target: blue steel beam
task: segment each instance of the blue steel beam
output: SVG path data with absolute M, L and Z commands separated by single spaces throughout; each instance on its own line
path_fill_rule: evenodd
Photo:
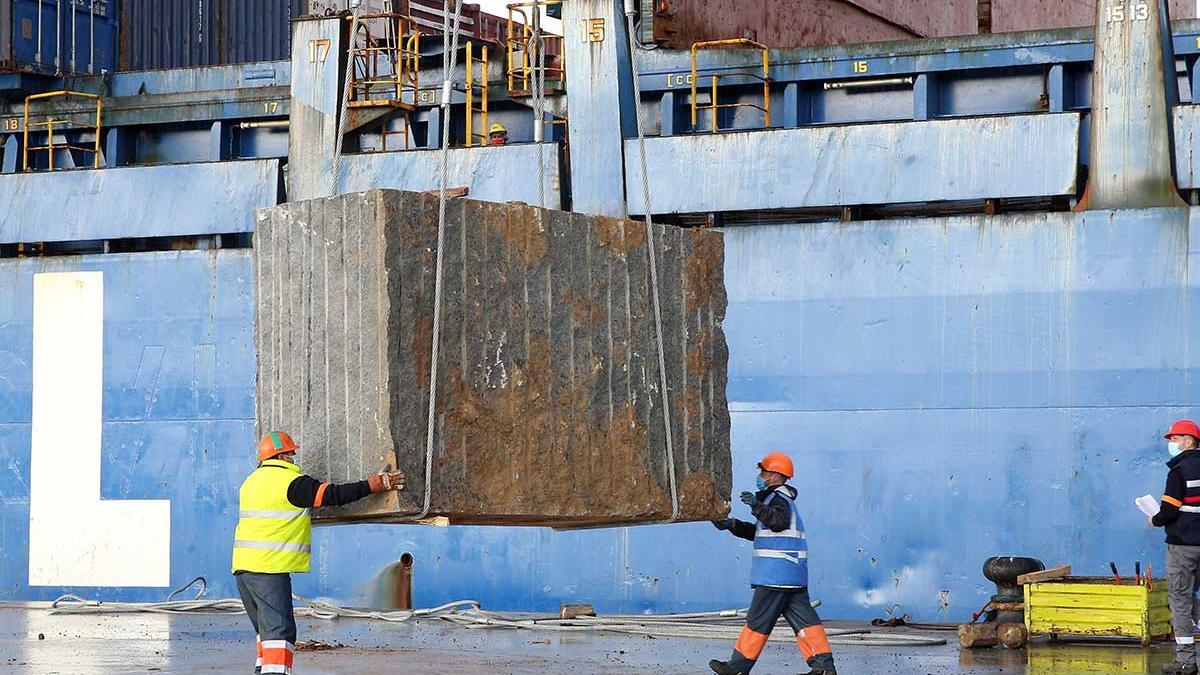
M 1180 190 L 1200 190 L 1200 106 L 1178 106 L 1173 111 L 1173 124 L 1175 155 L 1175 175 Z
M 447 179 L 449 188 L 468 187 L 470 198 L 498 202 L 518 201 L 533 205 L 539 205 L 539 198 L 544 199 L 543 208 L 561 209 L 559 145 L 552 143 L 524 143 L 498 147 L 452 148 L 448 156 Z M 438 189 L 440 183 L 441 153 L 435 150 L 415 150 L 406 152 L 368 153 L 344 156 L 342 160 L 342 180 L 338 191 L 345 193 L 381 188 L 421 191 Z M 538 184 L 538 161 L 542 164 L 543 184 L 540 190 Z
M 869 79 L 930 72 L 967 71 L 1067 63 L 1091 63 L 1094 50 L 1091 29 L 1066 30 L 830 47 L 821 49 L 773 50 L 770 56 L 772 81 L 778 83 L 788 82 Z M 688 79 L 691 69 L 688 52 L 655 50 L 639 53 L 640 82 L 644 93 L 691 87 Z M 702 51 L 698 56 L 698 72 L 703 76 L 741 71 L 755 62 L 753 55 L 731 51 Z M 731 85 L 739 81 L 730 77 Z
M 1128 6 L 1128 16 L 1124 5 L 1099 5 L 1093 100 L 1090 129 L 1091 135 L 1088 184 L 1079 208 L 1115 209 L 1182 205 L 1174 177 L 1172 160 L 1174 143 L 1171 108 L 1179 99 L 1174 55 L 1168 35 L 1166 0 L 1155 0 Z
M 1065 113 L 812 128 L 648 138 L 646 142 L 648 176 L 653 213 L 702 213 L 770 209 L 786 209 L 1072 195 L 1076 194 L 1079 156 L 1080 114 Z M 645 214 L 636 141 L 626 140 L 627 201 L 630 213 Z
M 252 89 L 275 86 L 286 87 L 290 82 L 292 67 L 291 61 L 265 61 L 240 65 L 177 69 L 121 72 L 113 75 L 109 87 L 109 95 L 116 97 L 193 93 L 199 91 L 214 91 L 234 89 Z
M 298 21 L 292 27 L 292 62 L 307 64 L 305 68 L 294 70 L 291 83 L 289 129 L 288 196 L 293 201 L 328 196 L 336 193 L 338 182 L 334 174 L 337 169 L 335 156 L 343 150 L 342 128 L 339 123 L 344 93 L 341 83 L 346 57 L 342 55 L 344 34 L 341 17 Z
M 615 217 L 626 216 L 623 201 L 624 183 L 622 138 L 632 135 L 636 101 L 632 94 L 632 82 L 625 24 L 618 0 L 572 0 L 564 5 L 564 45 L 566 66 L 567 90 L 576 93 L 569 95 L 568 134 L 574 152 L 570 153 L 572 211 Z
M 0 176 L 0 243 L 73 241 L 253 232 L 253 209 L 276 205 L 279 197 L 280 163 L 276 160 L 245 161 L 44 173 L 25 173 Z

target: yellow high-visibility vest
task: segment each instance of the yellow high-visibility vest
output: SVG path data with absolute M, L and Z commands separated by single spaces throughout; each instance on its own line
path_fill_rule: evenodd
M 261 573 L 301 573 L 310 571 L 311 535 L 311 522 L 310 509 L 293 506 L 287 499 L 288 486 L 300 475 L 300 468 L 292 463 L 279 460 L 265 460 L 241 485 L 239 499 L 239 521 L 236 529 L 232 560 L 232 570 Z

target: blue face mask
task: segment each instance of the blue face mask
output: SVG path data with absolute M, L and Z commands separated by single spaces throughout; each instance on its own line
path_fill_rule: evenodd
M 767 489 L 768 485 L 765 479 L 760 476 L 756 478 L 756 486 L 759 492 Z
M 1179 442 L 1172 441 L 1168 443 L 1168 451 L 1171 457 L 1175 457 L 1184 452 Z

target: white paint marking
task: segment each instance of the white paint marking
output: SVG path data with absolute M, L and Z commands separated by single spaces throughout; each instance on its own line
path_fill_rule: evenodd
M 75 272 L 38 274 L 34 276 L 33 399 L 30 498 L 29 579 L 30 586 L 165 587 L 170 583 L 170 500 L 102 500 L 100 495 L 103 352 L 103 272 Z

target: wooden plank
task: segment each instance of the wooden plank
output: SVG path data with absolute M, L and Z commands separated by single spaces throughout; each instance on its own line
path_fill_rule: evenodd
M 1145 598 L 1116 596 L 1101 597 L 1086 595 L 1056 594 L 1037 594 L 1028 608 L 1034 611 L 1060 608 L 1069 609 L 1112 609 L 1117 610 L 1126 609 L 1136 611 L 1144 609 L 1147 605 Z
M 1028 631 L 1024 625 L 1013 623 L 1005 623 L 998 626 L 997 633 L 1000 643 L 1006 647 L 1012 649 L 1016 649 L 1024 646 L 1028 639 Z
M 564 604 L 560 606 L 560 618 L 565 620 L 574 619 L 582 616 L 591 617 L 595 617 L 596 613 L 594 607 L 590 604 Z
M 1086 605 L 1081 604 L 1077 606 L 1042 606 L 1036 605 L 1029 609 L 1037 616 L 1045 616 L 1060 615 L 1067 616 L 1076 613 L 1082 616 L 1121 616 L 1125 615 L 1139 616 L 1148 610 L 1144 605 L 1131 605 L 1127 604 L 1122 606 Z
M 961 648 L 970 648 L 993 647 L 999 643 L 999 638 L 997 634 L 997 623 L 972 623 L 958 626 L 957 633 Z
M 1049 633 L 1063 635 L 1114 636 L 1141 637 L 1142 627 L 1140 623 L 1104 623 L 1084 624 L 1076 622 L 1062 622 L 1047 620 L 1036 620 L 1031 623 L 1030 633 Z
M 1070 564 L 1060 566 L 1045 570 L 1021 575 L 1017 577 L 1017 584 L 1022 585 L 1030 583 L 1047 581 L 1066 577 L 1071 574 L 1072 569 Z
M 1033 590 L 1035 603 L 1038 595 L 1049 593 L 1068 595 L 1090 595 L 1100 597 L 1113 597 L 1122 596 L 1145 597 L 1147 587 L 1135 585 L 1117 585 L 1113 582 L 1107 585 L 1093 584 L 1081 584 L 1058 582 L 1041 582 L 1025 585 Z
M 459 198 L 469 196 L 469 187 L 456 187 L 454 188 L 446 188 L 446 194 L 447 198 Z M 423 191 L 423 194 L 438 196 L 440 197 L 440 189 Z

